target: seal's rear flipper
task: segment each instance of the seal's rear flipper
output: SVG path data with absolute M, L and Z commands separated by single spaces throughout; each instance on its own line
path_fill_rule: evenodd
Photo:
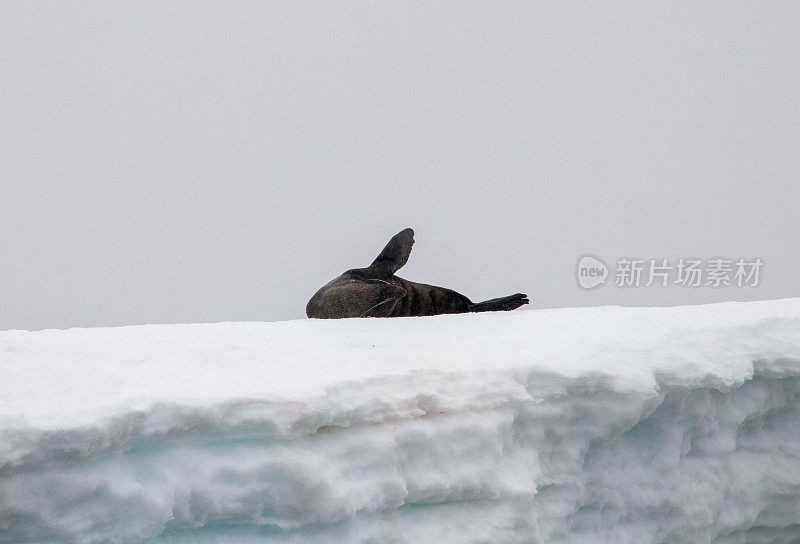
M 407 228 L 395 235 L 387 244 L 379 255 L 371 265 L 366 269 L 367 273 L 377 278 L 388 279 L 407 262 L 414 242 L 414 232 L 412 228 Z
M 529 301 L 526 294 L 519 293 L 512 295 L 489 300 L 483 302 L 471 304 L 468 308 L 468 312 L 502 311 L 506 311 L 513 310 L 521 306 L 529 303 Z

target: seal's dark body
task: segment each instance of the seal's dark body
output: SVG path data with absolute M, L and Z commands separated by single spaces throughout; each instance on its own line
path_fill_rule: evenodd
M 378 257 L 369 267 L 349 270 L 324 286 L 311 298 L 306 309 L 307 316 L 313 318 L 380 317 L 423 316 L 499 310 L 512 310 L 529 302 L 526 295 L 521 293 L 474 304 L 465 296 L 450 289 L 414 282 L 395 276 L 394 272 L 406 263 L 414 241 L 412 229 L 406 229 L 393 237 Z
M 464 313 L 469 311 L 469 307 L 472 303 L 467 297 L 447 288 L 412 282 L 393 275 L 392 281 L 407 292 L 401 299 L 391 317 L 402 316 L 423 316 L 450 313 Z

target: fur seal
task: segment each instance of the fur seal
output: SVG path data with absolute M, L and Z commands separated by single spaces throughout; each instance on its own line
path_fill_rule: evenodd
M 446 288 L 412 282 L 394 275 L 408 260 L 414 241 L 414 232 L 410 227 L 395 235 L 369 267 L 349 270 L 319 289 L 307 304 L 306 313 L 309 318 L 389 317 L 416 316 L 506 310 L 512 310 L 529 303 L 528 296 L 522 293 L 475 303 L 463 295 Z

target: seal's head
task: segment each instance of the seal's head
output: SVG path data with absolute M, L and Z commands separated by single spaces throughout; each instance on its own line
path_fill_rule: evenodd
M 395 307 L 406 293 L 400 286 L 388 281 L 365 277 L 362 271 L 357 269 L 348 271 L 321 288 L 309 301 L 306 308 L 306 315 L 311 318 L 383 317 L 391 315 Z

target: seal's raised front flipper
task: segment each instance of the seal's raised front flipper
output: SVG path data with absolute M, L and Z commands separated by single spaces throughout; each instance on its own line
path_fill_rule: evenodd
M 471 304 L 468 308 L 469 312 L 503 311 L 513 310 L 529 302 L 526 294 L 519 293 L 512 295 L 489 300 L 483 302 Z
M 366 270 L 368 274 L 374 277 L 385 279 L 389 278 L 407 262 L 414 242 L 414 232 L 412 228 L 407 228 L 397 234 L 390 240 L 376 259 Z

